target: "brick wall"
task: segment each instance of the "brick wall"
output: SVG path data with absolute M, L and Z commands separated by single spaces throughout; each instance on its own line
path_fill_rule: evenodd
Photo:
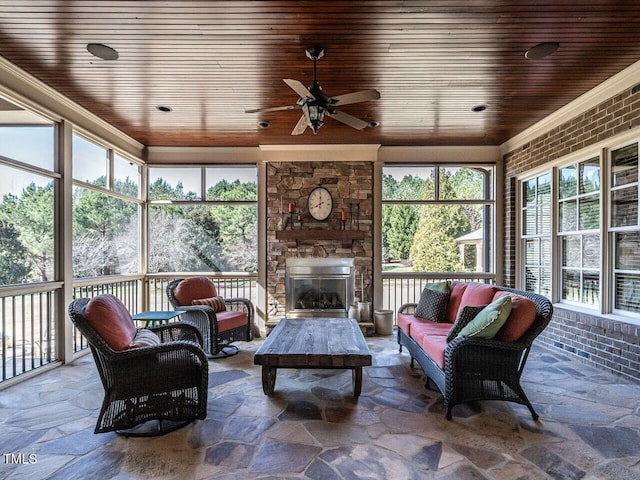
M 538 339 L 547 345 L 562 349 L 569 354 L 576 356 L 585 362 L 597 365 L 620 374 L 634 380 L 640 380 L 640 346 L 638 342 L 640 335 L 640 327 L 604 317 L 571 311 L 555 306 L 553 320 Z
M 514 286 L 516 278 L 516 224 L 519 216 L 516 210 L 517 175 L 614 136 L 640 125 L 640 89 L 636 87 L 627 89 L 586 112 L 543 134 L 526 144 L 504 155 L 505 255 L 505 285 Z M 556 307 L 552 322 L 539 338 L 544 344 L 561 349 L 585 361 L 635 379 L 640 379 L 640 340 L 638 327 L 614 319 L 574 312 Z

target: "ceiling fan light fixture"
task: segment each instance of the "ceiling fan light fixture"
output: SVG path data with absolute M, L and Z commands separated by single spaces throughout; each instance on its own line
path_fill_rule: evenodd
M 309 126 L 312 130 L 315 135 L 324 122 L 324 118 L 325 112 L 324 108 L 316 102 L 304 102 L 302 105 L 302 109 L 307 120 Z
M 555 53 L 558 49 L 560 44 L 557 42 L 545 42 L 536 45 L 528 49 L 524 54 L 525 58 L 532 60 L 542 59 Z
M 116 60 L 120 57 L 119 56 L 118 52 L 114 49 L 106 45 L 98 43 L 89 43 L 86 47 L 88 52 L 97 57 L 107 61 Z

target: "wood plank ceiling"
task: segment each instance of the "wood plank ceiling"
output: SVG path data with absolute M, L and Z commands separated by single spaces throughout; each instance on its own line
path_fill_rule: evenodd
M 20 67 L 146 145 L 203 146 L 253 146 L 261 144 L 378 143 L 385 145 L 498 145 L 575 98 L 640 59 L 640 2 L 623 0 L 544 0 L 532 2 L 513 0 L 357 1 L 122 1 L 0 0 L 0 54 Z M 313 76 L 312 61 L 305 56 L 305 48 L 315 45 L 325 47 L 325 56 L 318 61 L 317 76 L 326 94 L 333 96 L 364 89 L 378 89 L 381 99 L 342 107 L 342 111 L 380 126 L 359 131 L 329 118 L 315 137 L 309 128 L 302 136 L 290 136 L 301 110 L 246 114 L 245 109 L 296 104 L 297 94 L 281 80 L 290 77 L 310 86 Z M 558 52 L 541 60 L 526 60 L 524 52 L 540 42 L 560 42 Z M 87 52 L 87 43 L 104 43 L 120 53 L 115 61 L 100 60 Z M 157 111 L 159 105 L 171 106 L 172 112 Z M 472 112 L 476 105 L 487 105 L 484 112 Z M 271 123 L 268 128 L 258 128 L 259 120 Z

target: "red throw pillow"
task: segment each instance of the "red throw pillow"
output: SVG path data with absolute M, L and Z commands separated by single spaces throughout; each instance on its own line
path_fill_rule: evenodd
M 499 331 L 494 338 L 501 341 L 513 343 L 519 340 L 534 322 L 536 315 L 536 307 L 533 301 L 523 296 L 501 291 L 495 294 L 495 299 L 505 295 L 510 295 L 512 302 L 511 312 L 505 324 Z
M 208 305 L 217 313 L 226 311 L 226 306 L 223 297 L 219 296 L 215 296 L 213 297 L 200 299 L 196 299 L 192 301 L 192 305 Z
M 127 348 L 136 335 L 137 331 L 130 314 L 122 302 L 115 296 L 108 294 L 103 294 L 92 298 L 87 304 L 84 315 L 88 322 L 113 350 L 120 351 L 127 349 Z
M 192 302 L 197 299 L 203 299 L 217 296 L 217 291 L 215 285 L 207 277 L 195 277 L 182 280 L 175 289 L 174 294 L 180 305 L 192 305 Z

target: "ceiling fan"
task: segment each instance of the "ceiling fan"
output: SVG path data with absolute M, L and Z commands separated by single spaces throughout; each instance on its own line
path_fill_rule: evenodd
M 361 130 L 371 125 L 369 123 L 334 108 L 333 107 L 379 99 L 381 94 L 375 89 L 362 90 L 333 97 L 329 97 L 323 93 L 322 88 L 316 78 L 316 61 L 324 55 L 323 47 L 314 46 L 306 49 L 306 56 L 313 60 L 313 82 L 309 88 L 305 87 L 300 81 L 292 79 L 284 79 L 282 80 L 300 96 L 296 104 L 287 106 L 255 109 L 246 109 L 244 113 L 260 113 L 287 110 L 302 109 L 302 115 L 290 135 L 301 135 L 309 126 L 315 135 L 324 122 L 325 115 L 354 128 Z

